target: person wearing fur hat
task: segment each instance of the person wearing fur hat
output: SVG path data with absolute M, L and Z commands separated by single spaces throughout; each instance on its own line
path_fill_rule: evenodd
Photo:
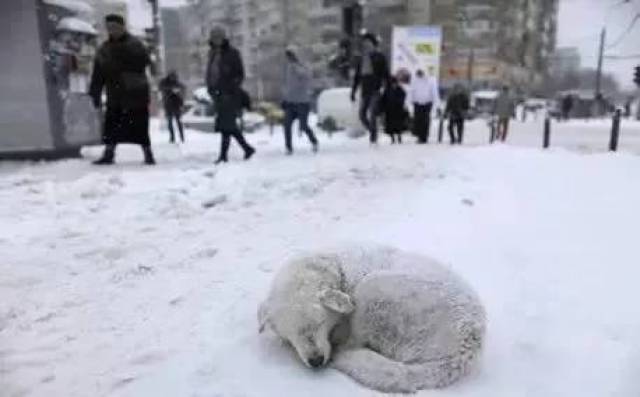
M 283 97 L 283 106 L 285 113 L 284 123 L 285 145 L 288 156 L 293 153 L 292 134 L 292 128 L 293 122 L 297 119 L 299 122 L 299 129 L 305 132 L 312 146 L 312 151 L 317 152 L 318 148 L 318 141 L 313 131 L 308 124 L 308 118 L 311 106 L 312 90 L 312 81 L 311 72 L 308 67 L 301 62 L 297 48 L 290 44 L 286 49 L 285 54 L 286 60 L 284 74 Z
M 142 42 L 127 32 L 124 19 L 121 15 L 111 14 L 105 17 L 106 25 L 109 36 L 108 40 L 100 46 L 96 54 L 89 92 L 97 109 L 101 109 L 102 93 L 106 88 L 106 111 L 104 120 L 103 137 L 105 149 L 101 158 L 93 163 L 97 165 L 109 165 L 114 163 L 116 145 L 122 143 L 131 143 L 142 146 L 145 164 L 156 164 L 150 145 L 149 130 L 149 111 L 148 107 L 150 100 L 149 83 L 145 72 L 147 67 L 151 66 L 150 55 Z

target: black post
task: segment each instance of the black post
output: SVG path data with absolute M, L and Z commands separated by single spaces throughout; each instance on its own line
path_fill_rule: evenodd
M 544 125 L 544 133 L 543 144 L 543 148 L 546 149 L 550 146 L 551 124 L 551 120 L 549 115 L 548 114 L 545 118 Z
M 439 124 L 438 129 L 438 143 L 442 143 L 443 136 L 444 122 L 445 117 L 444 116 L 440 116 Z
M 609 147 L 609 151 L 617 151 L 619 136 L 620 125 L 621 117 L 621 113 L 620 109 L 616 109 L 613 119 L 611 135 Z
M 493 143 L 496 139 L 496 123 L 495 118 L 492 117 L 490 120 L 490 143 Z

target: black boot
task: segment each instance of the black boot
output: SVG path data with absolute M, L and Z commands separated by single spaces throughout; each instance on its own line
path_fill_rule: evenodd
M 115 150 L 115 145 L 106 145 L 103 154 L 101 158 L 93 162 L 94 165 L 110 165 L 114 164 Z
M 143 146 L 144 160 L 144 164 L 149 165 L 154 165 L 156 164 L 153 153 L 150 146 Z
M 244 160 L 248 160 L 255 154 L 256 150 L 252 147 L 248 147 L 245 151 Z M 292 154 L 292 151 L 291 152 Z

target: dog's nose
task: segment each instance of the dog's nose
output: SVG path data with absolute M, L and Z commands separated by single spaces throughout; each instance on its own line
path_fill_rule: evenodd
M 309 365 L 313 368 L 317 368 L 323 365 L 324 361 L 324 357 L 321 355 L 316 355 L 318 356 L 314 356 L 309 359 L 308 360 Z

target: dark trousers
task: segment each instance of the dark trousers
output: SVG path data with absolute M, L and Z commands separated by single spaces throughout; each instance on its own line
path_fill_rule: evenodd
M 510 118 L 501 117 L 498 119 L 497 130 L 497 139 L 502 140 L 500 141 L 505 142 L 508 134 Z
M 184 133 L 183 126 L 181 120 L 181 116 L 179 111 L 176 112 L 172 111 L 165 111 L 169 130 L 170 134 L 170 142 L 175 142 L 175 134 L 173 124 L 173 120 L 175 119 L 179 132 L 181 141 L 183 142 L 185 141 L 184 137 Z
M 310 110 L 310 104 L 306 103 L 285 103 L 284 106 L 285 113 L 284 124 L 285 145 L 288 152 L 293 152 L 292 135 L 292 126 L 295 120 L 298 120 L 300 130 L 305 132 L 310 142 L 315 146 L 318 142 L 313 131 L 308 124 L 308 118 Z
M 243 135 L 239 129 L 233 129 L 229 130 L 221 130 L 221 147 L 219 156 L 219 160 L 226 161 L 228 160 L 228 153 L 232 137 L 235 139 L 245 152 L 245 158 L 249 153 L 253 152 L 253 148 L 248 144 Z
M 372 93 L 362 94 L 359 112 L 360 120 L 364 127 L 369 131 L 371 143 L 377 143 L 377 121 L 379 113 L 380 94 L 377 91 Z
M 450 139 L 451 144 L 462 144 L 463 140 L 464 130 L 464 118 L 458 117 L 454 118 L 450 118 L 449 121 L 448 128 Z
M 430 132 L 431 120 L 431 116 L 430 116 L 433 104 L 431 103 L 424 104 L 420 104 L 414 103 L 414 110 L 413 131 L 414 135 L 418 138 L 418 143 L 427 143 L 429 138 Z

